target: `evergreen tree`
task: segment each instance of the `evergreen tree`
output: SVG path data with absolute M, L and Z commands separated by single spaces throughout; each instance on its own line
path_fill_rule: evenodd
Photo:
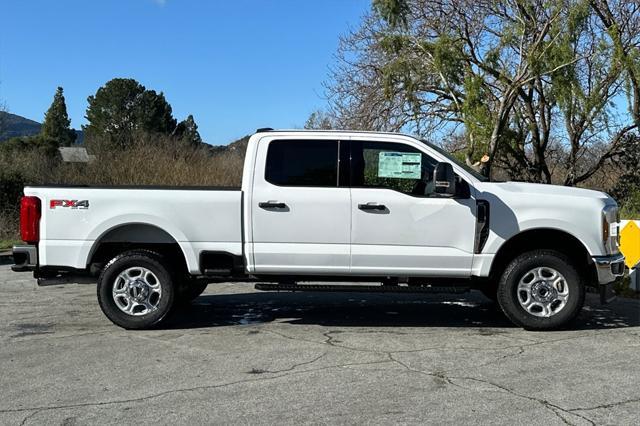
M 157 93 L 153 90 L 148 90 L 134 79 L 115 78 L 109 81 L 92 96 L 88 98 L 88 107 L 86 113 L 87 125 L 83 126 L 89 145 L 98 141 L 111 144 L 115 146 L 125 147 L 133 142 L 137 132 L 159 133 L 169 135 L 176 129 L 176 121 L 172 115 L 172 108 L 166 100 L 162 92 Z
M 65 100 L 62 87 L 58 87 L 54 96 L 52 104 L 46 112 L 41 132 L 44 139 L 49 140 L 54 144 L 60 146 L 70 146 L 76 141 L 76 134 L 74 130 L 70 128 L 70 120 L 68 116 Z
M 198 127 L 192 115 L 189 115 L 186 119 L 180 122 L 176 127 L 173 133 L 176 137 L 188 144 L 192 146 L 196 147 L 203 143 L 202 139 L 198 131 Z

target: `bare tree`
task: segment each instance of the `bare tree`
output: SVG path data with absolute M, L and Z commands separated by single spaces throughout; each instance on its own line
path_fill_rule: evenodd
M 340 127 L 409 131 L 432 139 L 463 135 L 466 142 L 465 159 L 470 165 L 484 154 L 490 154 L 489 173 L 494 162 L 514 178 L 551 183 L 553 172 L 548 160 L 560 161 L 565 176 L 560 181 L 570 186 L 585 181 L 616 155 L 625 140 L 624 135 L 637 126 L 640 68 L 638 64 L 639 4 L 620 0 L 561 0 L 556 2 L 521 0 L 492 1 L 488 0 L 374 0 L 374 10 L 358 29 L 342 38 L 328 86 L 330 107 Z M 626 123 L 615 105 L 626 91 L 634 123 Z
M 550 157 L 552 153 L 552 125 L 554 118 L 554 110 L 556 103 L 554 96 L 549 92 L 547 83 L 540 77 L 532 81 L 519 91 L 519 97 L 514 106 L 509 128 L 503 131 L 508 133 L 502 145 L 502 154 L 495 159 L 497 166 L 506 171 L 511 179 L 537 182 L 552 183 L 552 174 L 549 164 Z
M 309 117 L 305 123 L 304 128 L 312 130 L 328 130 L 336 128 L 335 117 L 328 112 L 321 110 L 317 110 L 312 112 Z
M 637 137 L 630 134 L 638 131 L 640 127 L 640 2 L 620 0 L 591 0 L 590 4 L 602 26 L 604 33 L 608 37 L 615 61 L 620 68 L 623 79 L 623 93 L 627 103 L 627 110 L 626 123 L 616 129 L 609 129 L 611 141 L 603 154 L 597 162 L 582 175 L 587 178 L 594 174 L 596 170 L 609 160 L 621 157 L 634 157 L 627 151 L 637 149 Z

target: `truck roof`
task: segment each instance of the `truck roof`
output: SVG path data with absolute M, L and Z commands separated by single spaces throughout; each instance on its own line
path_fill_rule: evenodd
M 359 130 L 341 129 L 275 129 L 266 127 L 268 128 L 258 128 L 254 133 L 275 133 L 273 134 L 282 133 L 323 133 L 346 134 L 360 134 L 383 135 L 388 135 L 403 136 L 415 138 L 417 137 L 415 136 L 400 132 L 376 131 Z

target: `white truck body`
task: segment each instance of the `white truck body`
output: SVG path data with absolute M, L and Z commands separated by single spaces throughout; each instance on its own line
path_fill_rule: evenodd
M 22 269 L 41 271 L 90 271 L 101 246 L 107 243 L 178 244 L 187 270 L 193 276 L 211 275 L 223 269 L 204 264 L 207 254 L 231 256 L 242 271 L 228 271 L 260 277 L 341 277 L 346 281 L 371 277 L 469 279 L 491 277 L 513 249 L 521 250 L 529 241 L 538 248 L 561 244 L 569 256 L 575 256 L 591 284 L 608 284 L 621 274 L 622 257 L 617 246 L 617 203 L 603 192 L 566 187 L 512 182 L 488 182 L 437 148 L 407 135 L 385 133 L 330 131 L 267 131 L 254 134 L 248 142 L 241 188 L 111 188 L 51 186 L 26 186 L 24 195 L 39 198 L 41 206 L 38 248 L 17 248 L 18 257 L 24 252 Z M 441 185 L 428 177 L 437 163 L 450 163 L 456 179 L 456 196 L 439 196 L 429 185 Z M 297 172 L 325 154 L 327 145 L 336 150 L 335 170 Z M 285 179 L 312 179 L 316 176 L 320 185 L 308 180 L 289 185 Z M 302 145 L 308 150 L 308 157 L 299 157 Z M 281 176 L 291 169 L 292 176 Z
M 510 182 L 482 182 L 454 163 L 454 171 L 470 183 L 471 197 L 465 200 L 446 198 L 415 198 L 389 189 L 365 188 L 279 187 L 264 180 L 266 157 L 270 141 L 291 139 L 391 141 L 412 146 L 440 161 L 449 161 L 443 155 L 409 136 L 374 133 L 292 132 L 260 133 L 249 140 L 241 190 L 71 187 L 25 187 L 25 194 L 42 199 L 41 239 L 39 246 L 39 264 L 83 269 L 87 267 L 95 244 L 111 231 L 128 224 L 148 224 L 166 232 L 180 245 L 191 273 L 200 274 L 199 255 L 205 251 L 219 251 L 245 257 L 247 273 L 272 273 L 389 275 L 462 277 L 467 276 L 488 277 L 493 257 L 505 241 L 523 231 L 535 229 L 554 229 L 568 233 L 580 241 L 592 256 L 610 255 L 601 238 L 602 210 L 616 202 L 602 192 L 558 186 Z M 491 209 L 490 233 L 482 253 L 474 253 L 475 227 L 475 202 L 478 198 L 490 200 Z M 89 200 L 89 209 L 50 207 L 50 201 L 55 200 Z M 366 213 L 358 209 L 356 205 L 370 202 L 385 204 L 391 213 L 383 215 Z M 289 211 L 262 210 L 257 204 L 266 200 L 286 202 Z M 617 222 L 610 225 L 615 232 Z

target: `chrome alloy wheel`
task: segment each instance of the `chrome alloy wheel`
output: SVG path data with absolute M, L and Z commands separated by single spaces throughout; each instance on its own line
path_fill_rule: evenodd
M 566 305 L 569 295 L 569 289 L 565 277 L 555 269 L 548 267 L 537 267 L 525 273 L 519 282 L 517 290 L 517 297 L 520 304 L 529 314 L 539 317 L 550 317 L 561 311 Z
M 115 280 L 112 292 L 114 302 L 119 309 L 129 315 L 138 316 L 142 316 L 157 310 L 162 294 L 160 282 L 155 274 L 147 268 L 141 267 L 131 267 L 120 273 Z

